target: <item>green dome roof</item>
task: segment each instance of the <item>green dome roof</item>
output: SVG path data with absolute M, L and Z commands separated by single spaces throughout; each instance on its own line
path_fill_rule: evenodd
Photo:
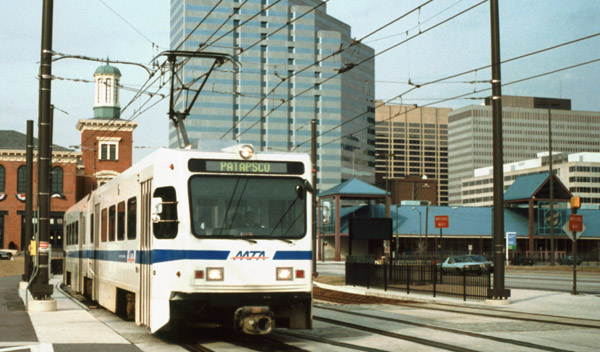
M 94 74 L 94 75 L 99 74 L 110 74 L 121 75 L 121 73 L 119 69 L 113 66 L 111 66 L 107 63 L 106 65 L 101 66 L 97 68 Z

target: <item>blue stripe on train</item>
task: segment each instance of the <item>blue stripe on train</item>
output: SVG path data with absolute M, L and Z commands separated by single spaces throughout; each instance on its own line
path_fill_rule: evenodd
M 230 251 L 204 250 L 158 250 L 152 250 L 150 258 L 147 256 L 147 252 L 136 251 L 129 254 L 129 259 L 135 257 L 135 263 L 159 263 L 180 260 L 225 260 L 229 257 Z M 128 262 L 128 250 L 101 250 L 96 252 L 97 259 L 104 261 L 123 262 Z M 272 260 L 312 260 L 312 255 L 311 251 L 277 251 Z M 71 258 L 94 259 L 94 250 L 86 250 L 82 251 L 66 251 L 67 257 Z

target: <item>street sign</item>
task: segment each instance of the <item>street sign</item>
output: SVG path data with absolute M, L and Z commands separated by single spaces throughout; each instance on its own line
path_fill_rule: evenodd
M 435 228 L 448 228 L 449 226 L 449 216 L 445 215 L 440 215 L 442 216 L 435 216 Z
M 516 232 L 507 232 L 507 238 L 508 244 L 507 248 L 511 250 L 516 250 Z
M 562 229 L 567 235 L 573 241 L 577 240 L 586 229 L 585 225 L 582 223 L 581 231 L 574 231 L 576 232 L 570 231 L 570 220 L 569 222 L 565 222 L 565 223 Z M 575 238 L 573 238 L 573 233 L 575 233 Z
M 40 242 L 39 245 L 39 249 L 40 253 L 48 253 L 49 251 L 49 243 L 47 242 Z
M 572 214 L 569 218 L 569 231 L 574 232 L 582 232 L 583 230 L 583 217 L 582 215 Z

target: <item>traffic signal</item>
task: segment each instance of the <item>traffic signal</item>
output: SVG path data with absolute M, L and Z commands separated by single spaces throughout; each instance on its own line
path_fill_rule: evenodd
M 581 204 L 580 197 L 581 196 L 573 196 L 570 200 L 570 204 L 571 208 L 578 209 L 579 209 Z

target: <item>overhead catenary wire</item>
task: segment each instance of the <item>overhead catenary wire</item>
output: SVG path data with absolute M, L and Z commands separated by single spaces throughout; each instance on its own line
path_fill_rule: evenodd
M 141 36 L 146 40 L 152 44 L 154 48 L 154 46 L 158 47 L 154 42 L 145 35 L 138 29 L 126 19 L 102 0 L 97 0 L 101 3 L 117 16 L 122 20 Z
M 347 47 L 342 47 L 336 51 L 316 61 L 300 70 L 296 71 L 284 78 L 277 84 L 254 106 L 228 130 L 219 138 L 222 139 L 236 127 L 256 109 L 266 99 L 284 82 L 318 64 L 340 54 L 344 51 L 355 46 L 371 35 L 378 32 L 380 30 L 377 29 L 357 40 L 352 41 Z M 431 2 L 431 0 L 420 5 L 398 17 L 378 28 L 384 28 L 413 13 Z M 280 104 L 277 108 L 286 102 L 295 98 L 295 96 Z M 336 76 L 336 75 L 318 84 L 322 84 Z M 250 127 L 250 128 L 254 127 L 256 123 Z M 242 134 L 249 130 L 248 129 L 242 133 Z M 312 87 L 308 89 L 309 91 Z M 300 95 L 304 93 L 303 91 Z
M 447 98 L 419 106 L 414 106 L 409 110 L 395 114 L 386 119 L 369 124 L 369 126 L 361 128 L 350 133 L 331 140 L 321 145 L 324 146 L 340 140 L 345 137 L 359 132 L 376 125 L 389 121 L 395 117 L 399 116 L 423 107 L 426 107 L 442 103 L 448 101 L 464 98 L 474 94 L 490 91 L 492 88 L 490 87 Z M 501 84 L 502 87 L 517 84 L 526 81 L 568 70 L 587 65 L 598 62 L 600 62 L 600 58 L 595 59 L 554 70 L 539 74 L 530 76 L 524 78 Z M 487 97 L 482 97 L 479 99 L 484 99 Z
M 323 0 L 323 1 L 314 6 L 307 11 L 293 19 L 287 21 L 285 25 L 284 25 L 247 47 L 241 50 L 231 57 L 236 58 L 240 56 L 251 48 L 266 40 L 271 36 L 287 26 L 299 20 L 309 13 L 322 6 L 330 0 Z M 177 77 L 180 88 L 176 89 L 178 90 L 177 96 L 173 100 L 178 101 L 184 91 L 194 91 L 191 87 L 201 79 L 206 77 L 206 73 L 199 76 L 185 84 Z M 262 13 L 262 11 L 267 10 L 278 3 L 281 0 L 279 0 L 249 18 L 242 23 L 234 27 L 233 29 L 221 36 L 221 38 L 246 24 L 252 19 L 256 17 Z M 180 63 L 180 68 L 177 72 L 184 67 L 185 63 L 189 62 L 189 58 Z M 218 38 L 210 44 L 200 48 L 205 48 L 210 46 L 217 42 L 220 38 Z
M 399 99 L 418 88 L 433 84 L 439 83 L 446 80 L 456 78 L 471 73 L 486 69 L 491 67 L 491 65 L 486 65 L 477 68 L 450 75 L 442 78 L 427 82 L 422 83 L 404 92 L 375 107 L 375 109 L 388 103 L 394 100 Z M 521 59 L 535 55 L 566 46 L 596 37 L 600 36 L 600 33 L 589 35 L 555 45 L 541 49 L 501 61 L 501 64 L 504 64 Z M 355 116 L 350 119 L 345 121 L 334 127 L 321 133 L 320 136 L 324 135 L 347 124 L 363 116 L 368 113 L 366 111 Z M 297 148 L 311 141 L 309 140 L 298 145 Z M 491 81 L 488 80 L 483 82 L 489 83 Z
M 383 54 L 399 46 L 444 24 L 470 11 L 488 1 L 484 0 L 436 24 L 422 31 L 417 34 L 402 41 L 387 48 L 356 63 L 348 64 L 344 68 L 340 68 L 337 74 L 335 74 L 320 82 L 289 98 L 284 100 L 277 106 L 272 109 L 264 116 L 261 118 L 265 118 L 284 104 L 312 90 L 315 86 L 323 84 L 345 72 L 373 59 L 378 56 Z M 240 136 L 246 133 L 262 120 L 260 119 L 238 135 Z

